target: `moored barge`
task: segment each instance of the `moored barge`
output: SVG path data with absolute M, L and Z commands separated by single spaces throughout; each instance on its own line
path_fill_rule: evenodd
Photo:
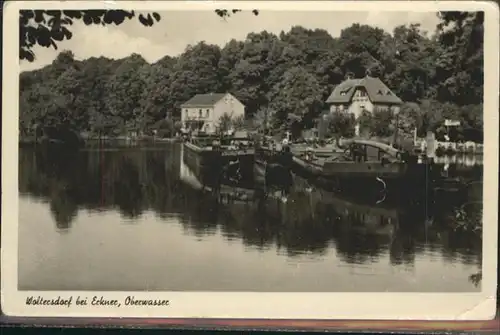
M 219 184 L 233 181 L 239 183 L 253 183 L 253 166 L 255 150 L 253 146 L 253 141 L 247 136 L 240 137 L 232 136 L 198 136 L 190 138 L 183 143 L 184 149 L 183 161 L 192 170 L 203 185 L 212 187 Z
M 418 164 L 416 157 L 406 152 L 401 151 L 383 143 L 367 140 L 345 140 L 340 148 L 329 155 L 315 155 L 314 150 L 308 149 L 304 151 L 293 150 L 293 160 L 292 169 L 294 173 L 302 177 L 314 180 L 325 186 L 339 190 L 357 188 L 361 190 L 374 186 L 382 190 L 400 188 L 407 189 L 411 183 L 422 183 L 427 176 L 426 165 Z

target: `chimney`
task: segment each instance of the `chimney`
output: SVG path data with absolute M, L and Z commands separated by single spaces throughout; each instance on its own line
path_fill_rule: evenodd
M 365 74 L 366 77 L 371 77 L 371 70 L 370 69 L 366 69 Z

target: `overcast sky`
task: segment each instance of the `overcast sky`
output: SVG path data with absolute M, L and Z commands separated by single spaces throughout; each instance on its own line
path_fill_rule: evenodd
M 414 23 L 420 23 L 423 30 L 433 33 L 438 22 L 435 12 L 296 12 L 283 12 L 273 11 L 261 12 L 259 16 L 254 16 L 249 12 L 242 12 L 225 20 L 219 17 L 212 11 L 185 11 L 173 12 L 160 12 L 162 20 L 151 27 L 143 27 L 136 18 L 126 21 L 119 26 L 86 26 L 80 22 L 75 22 L 70 28 L 73 34 L 72 40 L 57 43 L 60 49 L 37 47 L 33 50 L 36 55 L 36 60 L 32 63 L 21 61 L 21 71 L 30 70 L 50 64 L 61 50 L 72 50 L 78 60 L 96 56 L 103 56 L 111 58 L 122 58 L 134 53 L 140 54 L 149 62 L 154 62 L 166 55 L 174 56 L 183 52 L 187 45 L 203 41 L 222 46 L 232 38 L 243 40 L 248 33 L 266 30 L 277 34 L 281 31 L 287 31 L 293 26 L 298 25 L 312 29 L 318 28 L 327 30 L 333 37 L 338 36 L 341 30 L 355 23 L 366 24 L 379 27 L 389 32 L 398 25 Z

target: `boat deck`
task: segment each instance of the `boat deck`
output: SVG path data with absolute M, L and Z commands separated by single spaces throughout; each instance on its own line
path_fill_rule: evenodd
M 317 175 L 321 175 L 326 177 L 331 176 L 339 176 L 354 177 L 357 175 L 361 175 L 365 177 L 385 177 L 398 176 L 402 174 L 406 171 L 406 165 L 402 163 L 393 163 L 385 165 L 378 161 L 367 161 L 361 162 L 347 161 L 333 160 L 329 158 L 316 158 L 310 161 L 294 156 L 292 161 L 299 167 L 308 170 L 312 173 Z
M 342 154 L 345 150 L 340 148 L 335 145 L 324 145 L 326 146 L 315 147 L 311 148 L 314 150 L 312 150 L 315 156 L 322 157 L 329 157 L 333 155 L 335 155 Z M 304 144 L 295 144 L 291 146 L 291 150 L 294 155 L 301 155 L 305 153 L 309 147 L 308 145 Z

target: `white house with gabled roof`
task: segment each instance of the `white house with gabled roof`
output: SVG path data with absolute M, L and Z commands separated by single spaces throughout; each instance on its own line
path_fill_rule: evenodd
M 367 75 L 366 77 L 358 79 L 348 78 L 337 86 L 326 101 L 330 108 L 330 112 L 343 111 L 354 114 L 356 118 L 360 116 L 364 110 L 372 112 L 376 109 L 389 109 L 398 114 L 402 100 L 398 97 L 378 78 Z
M 200 130 L 209 133 L 215 133 L 219 124 L 221 117 L 226 113 L 231 119 L 235 119 L 239 117 L 244 117 L 245 113 L 245 105 L 242 103 L 230 93 L 208 93 L 206 94 L 198 94 L 193 97 L 181 105 L 181 121 L 184 128 L 191 130 Z

